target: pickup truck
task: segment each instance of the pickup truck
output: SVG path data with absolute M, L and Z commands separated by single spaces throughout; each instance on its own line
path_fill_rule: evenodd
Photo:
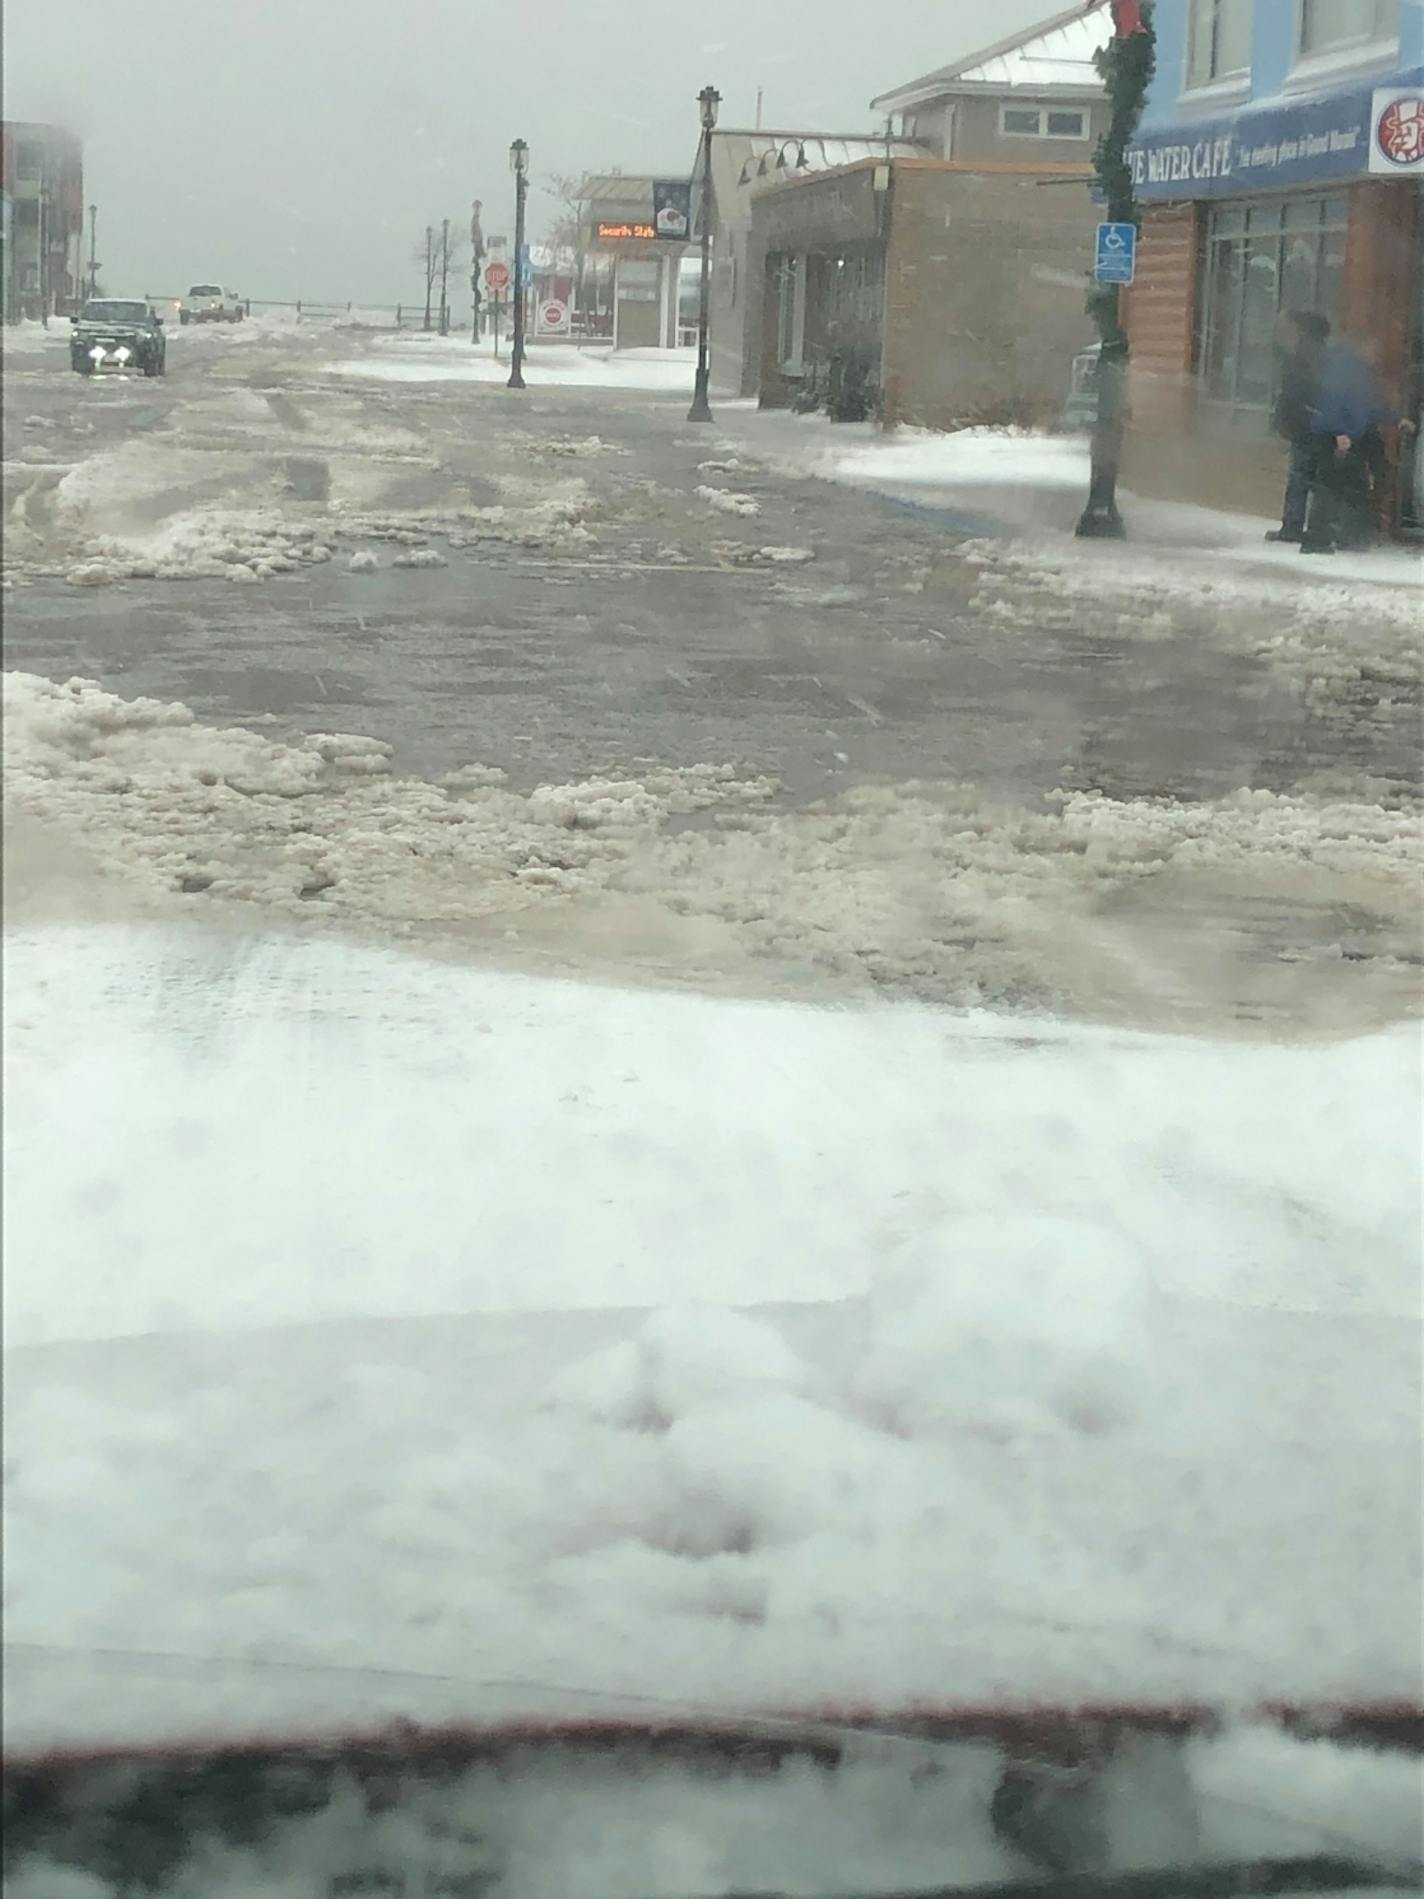
M 199 284 L 192 287 L 179 307 L 180 322 L 185 325 L 191 322 L 237 322 L 243 320 L 246 308 L 237 293 L 215 284 Z
M 71 320 L 73 326 L 70 350 L 72 370 L 87 376 L 103 369 L 123 371 L 133 368 L 152 378 L 166 374 L 166 342 L 162 320 L 145 300 L 90 299 Z

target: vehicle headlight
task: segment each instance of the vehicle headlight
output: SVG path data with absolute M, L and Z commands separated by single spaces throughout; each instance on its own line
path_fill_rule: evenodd
M 90 357 L 96 364 L 103 361 L 105 352 L 102 346 L 97 344 L 89 352 Z
M 120 346 L 114 353 L 116 360 L 121 363 L 125 363 L 130 359 L 132 352 L 127 346 Z

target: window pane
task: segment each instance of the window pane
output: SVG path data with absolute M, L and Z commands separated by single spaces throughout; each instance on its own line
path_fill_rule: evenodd
M 1302 51 L 1308 54 L 1320 53 L 1339 47 L 1368 42 L 1385 26 L 1382 16 L 1386 10 L 1379 0 L 1302 0 Z
M 1213 49 L 1215 41 L 1215 20 L 1216 0 L 1193 0 L 1191 16 L 1191 37 L 1188 66 L 1190 84 L 1204 84 L 1213 76 Z
M 1001 127 L 1006 134 L 1019 135 L 1038 136 L 1040 129 L 1040 111 L 1036 108 L 1004 108 Z
M 1341 321 L 1344 306 L 1346 237 L 1343 229 L 1326 232 L 1322 240 L 1317 291 L 1317 306 L 1336 326 Z
M 1294 312 L 1312 311 L 1316 306 L 1316 286 L 1320 239 L 1318 235 L 1304 234 L 1287 239 L 1282 260 L 1281 290 L 1281 308 Z
M 1280 299 L 1279 245 L 1276 240 L 1248 240 L 1246 252 L 1239 363 L 1236 394 L 1238 403 L 1264 407 L 1270 402 L 1275 375 L 1274 334 Z
M 1316 231 L 1320 226 L 1324 201 L 1320 199 L 1299 199 L 1286 203 L 1284 219 L 1286 231 Z
M 1234 391 L 1236 371 L 1236 337 L 1239 319 L 1240 283 L 1242 249 L 1238 242 L 1230 241 L 1211 245 L 1203 341 L 1203 371 L 1207 390 L 1214 398 L 1229 399 Z
M 1075 110 L 1051 110 L 1047 116 L 1047 132 L 1050 137 L 1060 137 L 1077 138 L 1082 137 L 1085 129 L 1083 112 Z
M 1252 0 L 1216 0 L 1217 15 L 1214 77 L 1222 77 L 1250 70 L 1251 59 Z
M 1239 207 L 1223 208 L 1212 213 L 1212 236 L 1223 236 L 1241 232 L 1245 227 L 1245 211 Z

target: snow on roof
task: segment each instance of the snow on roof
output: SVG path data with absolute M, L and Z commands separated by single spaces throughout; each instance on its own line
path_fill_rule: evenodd
M 947 93 L 980 88 L 1041 90 L 1059 88 L 1098 90 L 1101 86 L 1092 57 L 1111 36 L 1111 25 L 1105 0 L 1081 0 L 1078 6 L 872 100 L 872 111 L 893 111 Z
M 895 159 L 925 156 L 928 148 L 919 141 L 887 138 L 882 134 L 837 135 L 797 132 L 731 130 L 714 138 L 713 171 L 717 201 L 725 216 L 739 193 L 749 198 L 758 188 L 829 170 L 868 159 Z

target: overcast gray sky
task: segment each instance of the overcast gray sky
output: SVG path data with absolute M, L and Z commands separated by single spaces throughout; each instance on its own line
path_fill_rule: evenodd
M 767 123 L 844 132 L 870 125 L 869 97 L 1056 10 L 1050 0 L 682 0 L 364 0 L 36 0 L 8 0 L 5 10 L 5 116 L 60 121 L 85 137 L 87 195 L 100 209 L 100 258 L 110 293 L 172 293 L 211 275 L 253 297 L 411 301 L 420 285 L 408 256 L 426 222 L 448 215 L 464 225 L 472 198 L 486 201 L 486 231 L 509 226 L 508 143 L 517 135 L 531 141 L 535 178 L 587 169 L 686 170 L 696 145 L 696 92 L 710 81 L 724 93 L 723 124 L 752 122 L 758 85 L 765 87 Z M 551 215 L 550 199 L 534 195 L 535 225 Z

